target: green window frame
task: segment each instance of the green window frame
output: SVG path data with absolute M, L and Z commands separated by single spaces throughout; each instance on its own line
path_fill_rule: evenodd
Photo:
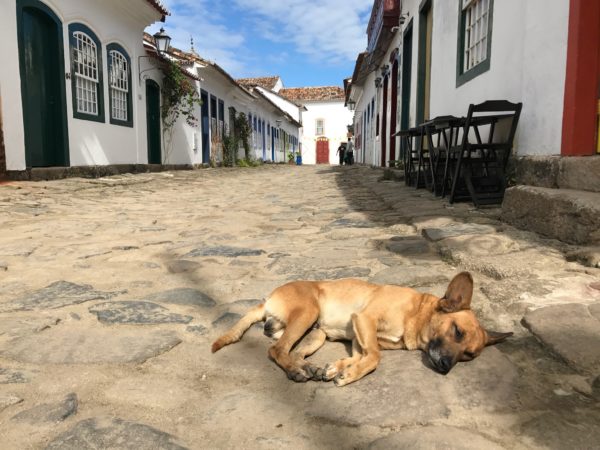
M 72 22 L 69 26 L 69 34 L 71 65 L 71 77 L 73 114 L 74 118 L 105 123 L 104 108 L 103 66 L 102 55 L 102 45 L 94 32 L 84 24 Z
M 458 0 L 458 36 L 457 51 L 456 88 L 464 84 L 489 70 L 491 65 L 492 34 L 493 28 L 493 22 L 494 0 Z M 469 17 L 469 8 L 474 8 L 476 4 L 485 4 L 487 1 L 487 15 L 486 19 L 487 33 L 484 37 L 485 42 L 477 41 L 484 47 L 479 47 L 485 51 L 485 58 L 478 62 L 468 69 L 465 66 L 466 53 L 473 52 L 473 42 L 467 42 L 467 21 Z M 482 37 L 480 33 L 478 37 Z M 470 33 L 473 33 L 472 28 Z
M 115 43 L 107 44 L 107 56 L 109 80 L 109 115 L 111 124 L 120 126 L 133 127 L 132 87 L 132 72 L 131 60 L 128 54 L 122 46 Z

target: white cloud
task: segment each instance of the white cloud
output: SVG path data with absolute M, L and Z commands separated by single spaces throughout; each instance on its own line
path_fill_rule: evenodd
M 163 4 L 173 13 L 168 19 L 165 27 L 173 40 L 172 45 L 187 51 L 190 47 L 190 35 L 194 36 L 196 50 L 204 57 L 215 61 L 236 76 L 243 74 L 257 74 L 256 62 L 273 61 L 282 59 L 281 54 L 252 55 L 244 47 L 257 36 L 268 41 L 292 46 L 295 51 L 308 57 L 314 62 L 321 62 L 330 64 L 351 63 L 366 46 L 366 28 L 373 0 L 239 0 L 225 1 L 199 0 L 163 0 Z M 240 25 L 240 19 L 235 26 L 228 19 L 230 14 L 242 14 L 244 25 L 253 24 L 250 28 Z M 161 25 L 157 24 L 147 30 L 151 33 L 157 31 Z
M 190 50 L 190 39 L 193 35 L 195 49 L 202 57 L 214 61 L 234 73 L 245 70 L 243 62 L 239 59 L 239 49 L 244 46 L 245 38 L 241 33 L 229 29 L 224 23 L 225 19 L 219 11 L 218 2 L 203 0 L 163 0 L 162 3 L 170 10 L 172 15 L 167 18 L 166 24 L 156 24 L 147 30 L 152 34 L 163 26 L 172 39 L 172 45 L 185 51 Z
M 297 51 L 319 61 L 327 61 L 332 63 L 353 61 L 358 53 L 366 48 L 366 22 L 373 4 L 373 0 L 235 0 L 236 4 L 257 18 L 258 31 L 262 37 L 276 42 L 281 41 L 294 43 Z

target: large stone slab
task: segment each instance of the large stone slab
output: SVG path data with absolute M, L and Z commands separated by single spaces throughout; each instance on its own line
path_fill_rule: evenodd
M 203 247 L 192 250 L 183 256 L 184 258 L 210 256 L 218 256 L 232 258 L 243 256 L 259 256 L 265 253 L 265 250 L 257 249 L 242 248 L 227 246 L 214 246 L 212 247 Z
M 500 413 L 517 407 L 516 385 L 518 373 L 514 365 L 495 346 L 484 350 L 481 356 L 468 363 L 460 363 L 446 376 L 439 375 L 425 365 L 422 352 L 386 352 L 383 356 L 379 367 L 372 373 L 357 382 L 339 389 L 331 383 L 319 387 L 308 410 L 310 416 L 330 422 L 353 426 L 369 424 L 387 427 L 404 426 L 417 423 L 424 424 L 446 418 L 459 411 L 475 415 L 480 412 Z M 348 405 L 360 405 L 360 407 L 348 407 Z
M 581 245 L 600 245 L 600 231 L 598 227 L 598 217 L 600 217 L 600 193 L 565 189 L 552 189 L 528 186 L 515 186 L 506 191 L 502 207 L 502 219 L 518 227 L 569 243 Z
M 45 450 L 94 450 L 98 449 L 131 450 L 186 450 L 183 446 L 179 444 L 174 436 L 147 425 L 127 421 L 117 418 L 91 418 L 77 423 L 73 428 L 57 437 L 47 446 Z
M 10 317 L 10 319 L 0 318 L 0 336 L 9 337 L 7 338 L 21 336 L 42 331 L 60 323 L 60 319 L 53 317 L 46 317 L 38 315 L 33 316 L 28 316 Z
M 430 254 L 431 252 L 430 244 L 424 239 L 419 237 L 412 237 L 396 236 L 385 243 L 385 248 L 391 252 L 406 256 L 420 256 L 426 254 Z
M 122 301 L 120 302 L 112 302 L 102 303 L 89 308 L 90 312 L 96 314 L 100 322 L 110 324 L 153 324 L 180 323 L 188 324 L 194 317 L 169 312 L 169 310 L 155 303 L 140 301 Z
M 2 411 L 10 406 L 20 403 L 24 400 L 23 399 L 14 395 L 8 394 L 0 394 L 0 412 L 3 412 Z
M 0 312 L 28 310 L 55 309 L 94 300 L 107 300 L 122 292 L 104 292 L 94 290 L 92 286 L 88 285 L 81 285 L 65 281 L 57 281 L 44 288 L 30 293 L 8 302 L 0 304 Z
M 451 276 L 446 271 L 444 266 L 410 266 L 396 265 L 381 271 L 370 277 L 369 281 L 378 284 L 391 284 L 410 287 L 428 286 L 436 284 L 449 282 Z
M 465 235 L 482 234 L 491 234 L 496 232 L 496 230 L 493 226 L 468 223 L 464 224 L 450 224 L 442 228 L 424 228 L 422 231 L 423 236 L 431 241 L 436 242 L 447 238 Z
M 59 329 L 52 329 L 45 332 L 13 340 L 0 354 L 4 357 L 27 363 L 38 364 L 92 364 L 115 363 L 140 363 L 168 351 L 181 342 L 175 333 L 170 331 L 139 329 L 120 329 L 116 331 L 111 328 L 82 328 Z
M 495 443 L 476 433 L 464 429 L 442 425 L 426 427 L 426 429 L 420 428 L 405 429 L 374 441 L 366 448 L 369 450 L 444 450 L 448 449 L 459 450 L 503 450 L 504 447 Z
M 39 405 L 21 412 L 11 418 L 14 420 L 21 422 L 25 422 L 30 424 L 51 423 L 61 422 L 77 412 L 78 404 L 78 399 L 76 393 L 70 393 L 61 402 L 55 403 L 50 403 Z
M 0 367 L 0 384 L 18 384 L 27 383 L 31 381 L 31 374 L 27 371 L 4 368 Z
M 600 302 L 589 306 L 581 304 L 566 304 L 549 306 L 528 312 L 524 317 L 522 322 L 540 341 L 577 370 L 594 375 L 600 375 L 600 311 Z
M 216 304 L 215 300 L 203 292 L 196 289 L 188 288 L 180 288 L 152 294 L 144 298 L 150 301 L 188 306 L 193 306 L 207 308 L 215 306 Z

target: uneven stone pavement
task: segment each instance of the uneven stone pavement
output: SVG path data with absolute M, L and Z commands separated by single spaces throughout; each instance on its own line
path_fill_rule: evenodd
M 0 444 L 1 449 L 86 448 L 170 449 L 233 448 L 423 448 L 495 449 L 500 448 L 598 448 L 600 440 L 600 270 L 569 262 L 566 256 L 579 249 L 501 224 L 498 209 L 475 210 L 468 204 L 453 205 L 395 182 L 382 180 L 382 172 L 364 167 L 299 167 L 286 165 L 244 169 L 218 169 L 0 185 Z M 441 295 L 451 277 L 460 270 L 471 270 L 477 284 L 472 306 L 487 328 L 516 333 L 508 342 L 485 349 L 481 356 L 441 377 L 428 368 L 419 352 L 384 352 L 380 367 L 361 381 L 340 389 L 328 383 L 294 384 L 266 357 L 269 341 L 255 325 L 241 342 L 212 356 L 209 343 L 275 287 L 289 280 L 356 277 L 380 283 L 397 283 Z M 312 359 L 323 364 L 348 353 L 342 343 L 328 343 Z

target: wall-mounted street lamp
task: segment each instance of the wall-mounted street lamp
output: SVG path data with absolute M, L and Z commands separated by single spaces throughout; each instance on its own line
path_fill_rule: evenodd
M 167 53 L 170 47 L 171 38 L 165 31 L 162 27 L 159 32 L 155 33 L 153 36 L 156 48 L 160 54 Z
M 171 38 L 165 31 L 162 27 L 159 32 L 155 33 L 153 36 L 154 44 L 156 48 L 159 55 L 167 54 L 170 47 Z M 142 58 L 150 58 L 150 56 L 138 56 L 139 83 L 141 86 L 142 78 L 142 74 L 149 71 L 154 70 L 154 67 L 147 69 L 142 71 L 140 62 Z
M 356 102 L 352 100 L 349 100 L 347 103 L 348 108 L 350 111 L 354 111 L 356 107 Z
M 382 83 L 382 79 L 381 77 L 377 77 L 375 80 L 375 87 L 378 88 L 380 87 Z

